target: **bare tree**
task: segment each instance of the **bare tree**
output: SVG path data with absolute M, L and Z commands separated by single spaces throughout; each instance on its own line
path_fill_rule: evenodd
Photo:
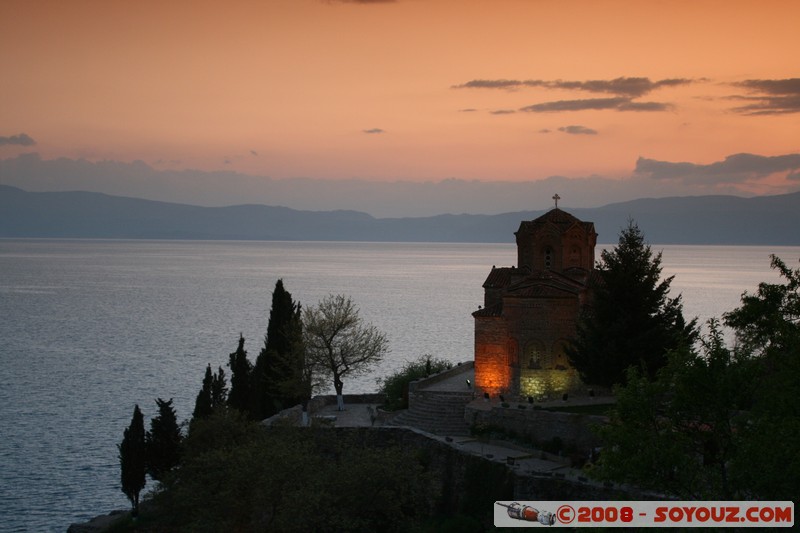
M 386 336 L 372 325 L 363 323 L 359 315 L 359 311 L 350 298 L 343 295 L 329 295 L 318 303 L 317 307 L 305 308 L 303 316 L 303 332 L 308 358 L 320 372 L 332 377 L 337 397 L 338 410 L 344 410 L 342 391 L 344 378 L 365 373 L 374 365 L 380 362 L 388 351 L 388 342 Z

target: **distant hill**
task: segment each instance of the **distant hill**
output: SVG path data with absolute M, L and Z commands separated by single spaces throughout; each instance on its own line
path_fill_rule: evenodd
M 242 205 L 226 207 L 203 207 L 114 196 L 88 192 L 29 192 L 0 184 L 0 238 L 98 238 L 131 239 L 284 240 L 398 241 L 415 242 L 512 242 L 520 221 L 534 219 L 545 211 L 529 211 L 489 215 L 443 215 L 413 218 L 376 218 L 358 211 L 302 211 L 281 207 L 258 205 Z M 565 209 L 579 218 L 595 222 L 600 243 L 614 243 L 629 218 L 635 219 L 650 243 L 666 244 L 800 245 L 800 193 L 746 198 L 731 196 L 710 196 L 643 199 L 588 209 Z

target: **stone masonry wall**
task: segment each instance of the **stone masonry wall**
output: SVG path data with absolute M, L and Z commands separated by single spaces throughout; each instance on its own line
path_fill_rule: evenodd
M 413 381 L 409 383 L 409 392 L 414 392 L 420 385 L 427 387 L 431 385 L 448 379 L 459 374 L 470 372 L 474 367 L 474 361 L 468 361 L 466 362 L 462 362 L 451 368 L 425 378 L 419 380 Z
M 607 421 L 606 417 L 601 416 L 549 411 L 532 408 L 528 405 L 524 410 L 512 405 L 508 407 L 494 406 L 489 409 L 480 408 L 470 405 L 466 406 L 465 415 L 466 421 L 470 424 L 477 424 L 496 427 L 538 443 L 550 442 L 557 438 L 568 448 L 572 448 L 579 454 L 587 456 L 591 449 L 600 445 L 600 440 L 591 430 L 591 425 L 600 425 Z
M 475 322 L 475 351 L 474 355 L 475 381 L 475 388 L 482 392 L 488 392 L 493 395 L 510 392 L 512 386 L 510 369 L 508 359 L 508 335 L 505 320 L 498 318 L 477 318 Z

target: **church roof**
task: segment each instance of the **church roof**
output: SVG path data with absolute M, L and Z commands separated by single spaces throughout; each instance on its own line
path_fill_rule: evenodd
M 472 313 L 472 317 L 479 317 L 483 318 L 488 317 L 501 317 L 503 308 L 502 309 L 502 304 L 497 304 L 495 305 L 480 309 Z
M 577 280 L 554 271 L 544 270 L 537 270 L 524 278 L 510 285 L 505 292 L 505 297 L 520 298 L 550 298 L 567 297 L 571 298 L 586 290 L 586 285 Z
M 484 282 L 483 287 L 491 289 L 496 288 L 502 288 L 508 286 L 510 283 L 512 274 L 518 273 L 516 267 L 495 267 L 493 266 L 491 271 Z
M 537 218 L 531 221 L 522 221 L 517 233 L 522 232 L 531 232 L 546 225 L 553 225 L 559 228 L 561 233 L 565 232 L 575 225 L 579 226 L 589 233 L 594 233 L 594 226 L 593 222 L 584 222 L 569 213 L 558 208 L 554 208 Z
M 483 285 L 484 289 L 505 289 L 504 296 L 519 297 L 557 297 L 562 296 L 566 293 L 573 294 L 578 294 L 586 289 L 589 273 L 582 269 L 569 269 L 563 273 L 549 270 L 539 270 L 531 272 L 526 269 L 518 269 L 514 267 L 493 267 L 491 271 Z

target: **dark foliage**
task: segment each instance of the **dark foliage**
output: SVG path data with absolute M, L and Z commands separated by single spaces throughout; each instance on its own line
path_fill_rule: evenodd
M 430 355 L 423 355 L 416 360 L 406 363 L 402 369 L 379 380 L 380 391 L 386 395 L 386 408 L 390 410 L 408 409 L 408 386 L 410 382 L 421 379 L 453 367 L 451 363 L 443 359 L 434 358 Z
M 742 306 L 724 315 L 725 324 L 735 329 L 743 349 L 756 355 L 764 355 L 773 360 L 791 357 L 797 357 L 800 344 L 800 269 L 792 270 L 779 258 L 772 254 L 771 265 L 785 280 L 785 284 L 760 283 L 756 294 L 742 294 Z
M 247 353 L 244 349 L 245 338 L 240 335 L 237 350 L 229 355 L 229 361 L 228 365 L 231 371 L 230 390 L 227 398 L 228 406 L 235 409 L 245 412 L 249 411 L 250 403 L 252 366 L 247 357 Z
M 132 506 L 132 515 L 137 516 L 139 509 L 139 495 L 146 482 L 146 458 L 145 433 L 143 415 L 136 404 L 129 427 L 124 430 L 124 436 L 122 441 L 118 446 L 121 476 L 121 489 L 131 502 Z
M 431 505 L 425 496 L 430 493 L 430 480 L 412 453 L 397 446 L 370 446 L 356 437 L 343 437 L 328 429 L 264 428 L 235 410 L 222 410 L 194 424 L 185 443 L 185 454 L 180 468 L 168 476 L 153 500 L 163 527 L 171 531 L 406 531 L 431 512 Z
M 161 481 L 166 473 L 179 464 L 181 444 L 183 437 L 171 399 L 166 402 L 160 398 L 155 400 L 158 407 L 158 415 L 151 420 L 151 429 L 146 435 L 147 467 L 147 472 L 153 480 Z
M 201 389 L 197 396 L 193 413 L 193 419 L 199 419 L 206 418 L 212 414 L 216 409 L 224 406 L 227 398 L 227 385 L 224 371 L 220 366 L 217 373 L 212 373 L 210 363 L 206 369 Z
M 280 278 L 275 284 L 264 346 L 256 360 L 252 374 L 252 389 L 250 402 L 252 418 L 259 420 L 269 417 L 281 410 L 301 403 L 305 404 L 311 397 L 310 382 L 307 370 L 302 335 L 301 306 L 292 299 L 291 293 L 286 290 Z
M 584 382 L 606 387 L 625 382 L 627 368 L 634 366 L 650 379 L 654 379 L 658 370 L 666 365 L 668 351 L 683 345 L 689 345 L 696 340 L 697 332 L 695 319 L 687 324 L 683 316 L 681 298 L 670 298 L 668 294 L 672 277 L 661 280 L 661 253 L 653 254 L 642 233 L 632 220 L 620 234 L 618 245 L 611 251 L 603 250 L 591 284 L 592 300 L 579 319 L 576 337 L 566 350 L 571 362 L 579 372 Z
M 791 270 L 773 256 L 773 265 L 787 281 L 783 284 L 761 284 L 756 295 L 744 294 L 739 308 L 725 315 L 725 322 L 735 329 L 739 343 L 735 348 L 726 348 L 717 322 L 710 321 L 710 334 L 702 340 L 700 353 L 683 346 L 669 354 L 669 364 L 659 371 L 656 381 L 649 380 L 635 368 L 630 369 L 626 386 L 616 388 L 617 401 L 609 425 L 601 429 L 605 446 L 595 473 L 603 479 L 635 484 L 686 499 L 733 500 L 790 500 L 800 493 L 800 409 L 796 400 L 800 392 L 800 270 Z
M 712 320 L 710 335 L 702 340 L 702 352 L 697 353 L 685 347 L 670 353 L 668 365 L 660 370 L 656 380 L 650 380 L 635 367 L 629 369 L 627 385 L 616 389 L 617 402 L 611 413 L 612 424 L 603 428 L 602 433 L 606 445 L 598 473 L 610 479 L 619 480 L 687 499 L 730 499 L 745 498 L 742 488 L 732 482 L 731 464 L 739 452 L 741 433 L 746 417 L 742 414 L 750 407 L 753 390 L 750 365 L 725 347 L 718 326 Z
M 724 316 L 725 323 L 735 329 L 740 350 L 744 356 L 753 359 L 754 369 L 750 377 L 754 384 L 753 407 L 748 414 L 748 422 L 742 433 L 742 453 L 735 463 L 739 483 L 751 488 L 754 494 L 763 499 L 794 499 L 800 492 L 800 414 L 800 330 L 800 269 L 789 269 L 781 259 L 773 255 L 771 259 L 771 267 L 779 272 L 785 282 L 779 284 L 761 283 L 755 294 L 743 294 L 740 307 Z

